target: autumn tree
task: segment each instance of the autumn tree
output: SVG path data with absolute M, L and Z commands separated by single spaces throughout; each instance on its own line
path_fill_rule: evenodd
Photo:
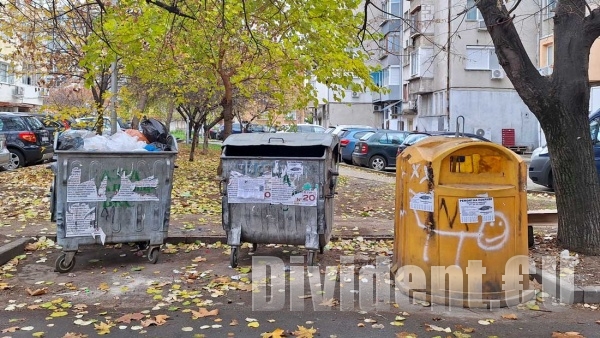
M 99 45 L 93 46 L 93 38 L 99 30 L 99 18 L 104 11 L 102 2 L 85 3 L 66 1 L 24 1 L 11 0 L 3 2 L 0 8 L 0 31 L 9 44 L 15 48 L 9 56 L 14 62 L 27 65 L 37 70 L 44 80 L 39 86 L 57 87 L 62 84 L 81 83 L 90 89 L 95 105 L 93 109 L 99 113 L 98 133 L 101 133 L 102 117 L 107 101 L 107 94 L 110 87 L 111 70 L 110 65 L 114 58 L 109 54 L 106 46 Z M 86 57 L 95 61 L 92 63 L 83 62 Z

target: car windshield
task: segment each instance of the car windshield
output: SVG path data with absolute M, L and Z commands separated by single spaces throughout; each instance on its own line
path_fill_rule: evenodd
M 365 141 L 369 139 L 369 138 L 375 134 L 375 132 L 367 132 L 364 136 L 360 138 L 361 141 Z
M 333 127 L 329 127 L 323 132 L 327 133 L 331 133 L 337 128 Z
M 404 145 L 411 145 L 424 138 L 428 136 L 424 134 L 411 134 L 406 137 L 402 143 Z
M 41 121 L 34 117 L 28 116 L 27 116 L 23 118 L 31 125 L 34 130 L 38 130 L 45 129 L 45 128 Z

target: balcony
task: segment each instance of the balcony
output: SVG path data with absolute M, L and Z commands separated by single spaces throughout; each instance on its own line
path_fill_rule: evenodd
M 419 78 L 413 78 L 409 80 L 408 87 L 409 94 L 414 94 L 418 95 L 425 94 L 433 92 L 433 78 L 425 78 L 421 77 Z

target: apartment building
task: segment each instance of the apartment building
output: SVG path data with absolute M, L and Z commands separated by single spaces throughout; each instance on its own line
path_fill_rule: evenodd
M 14 65 L 7 55 L 10 51 L 10 46 L 0 42 L 0 111 L 23 112 L 29 111 L 36 107 L 43 105 L 44 100 L 48 95 L 50 90 L 39 85 L 40 75 L 35 73 L 34 69 L 25 65 Z
M 402 30 L 403 43 L 402 62 L 402 116 L 404 130 L 456 130 L 458 117 L 464 116 L 464 125 L 460 119 L 459 129 L 465 132 L 478 133 L 497 143 L 503 143 L 503 130 L 512 130 L 515 144 L 533 149 L 539 145 L 540 136 L 539 123 L 522 101 L 499 64 L 492 42 L 481 14 L 474 6 L 474 0 L 449 1 L 445 0 L 412 0 L 403 2 L 403 16 L 406 23 Z M 540 1 L 523 1 L 514 12 L 516 29 L 521 32 L 521 39 L 534 64 L 538 64 L 539 27 L 538 16 L 531 14 L 540 12 Z
M 554 63 L 554 24 L 553 19 L 555 14 L 555 10 L 559 0 L 539 0 L 541 3 L 541 9 L 539 13 L 540 30 L 539 31 L 539 47 L 540 73 L 547 76 L 552 74 Z M 594 112 L 600 108 L 600 42 L 596 41 L 592 46 L 589 59 L 589 79 L 591 87 L 590 104 L 589 112 Z M 590 8 L 595 8 L 599 5 L 592 1 L 588 1 Z

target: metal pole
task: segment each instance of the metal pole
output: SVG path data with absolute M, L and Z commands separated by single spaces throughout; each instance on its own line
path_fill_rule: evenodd
M 118 129 L 117 118 L 117 111 L 116 107 L 117 99 L 118 88 L 117 79 L 117 69 L 118 63 L 116 55 L 115 59 L 112 64 L 111 81 L 111 90 L 112 94 L 111 101 L 111 135 L 116 133 Z

